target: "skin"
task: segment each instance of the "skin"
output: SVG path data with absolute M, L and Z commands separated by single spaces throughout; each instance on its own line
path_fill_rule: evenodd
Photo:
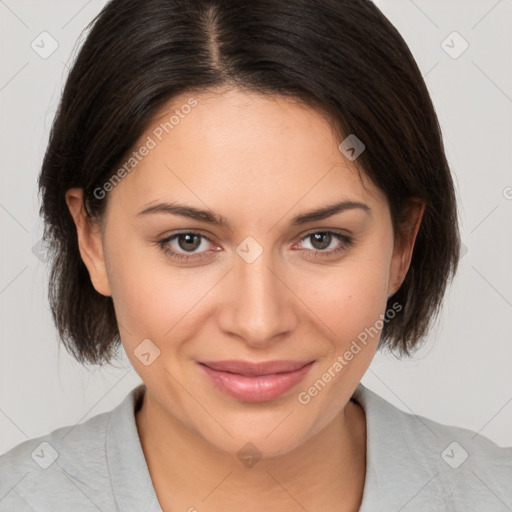
M 136 422 L 155 490 L 163 510 L 216 510 L 339 511 L 357 510 L 363 496 L 366 462 L 365 412 L 350 398 L 376 353 L 378 334 L 307 404 L 300 404 L 297 396 L 318 380 L 364 329 L 374 325 L 385 312 L 387 298 L 399 288 L 407 272 L 424 205 L 414 201 L 399 236 L 395 238 L 387 198 L 337 148 L 342 140 L 322 113 L 290 100 L 231 89 L 220 89 L 178 96 L 158 114 L 140 139 L 138 148 L 161 122 L 193 96 L 198 103 L 107 196 L 107 211 L 100 224 L 88 221 L 84 214 L 81 188 L 70 189 L 65 197 L 77 227 L 81 255 L 97 292 L 113 298 L 124 349 L 147 388 Z M 204 375 L 196 361 L 230 359 L 316 361 L 303 382 L 277 399 L 259 403 L 241 402 L 220 392 Z M 232 229 L 167 213 L 137 214 L 149 206 L 174 201 L 212 211 L 227 218 Z M 365 203 L 370 210 L 352 209 L 301 226 L 289 225 L 295 216 L 343 200 Z M 182 255 L 204 254 L 202 259 L 174 260 L 157 242 L 181 230 L 191 230 L 202 235 L 195 250 L 177 237 L 166 245 Z M 143 339 L 150 339 L 161 353 L 148 367 L 133 354 Z M 249 264 L 235 250 L 249 235 L 263 248 L 260 256 Z M 256 446 L 262 457 L 252 468 L 242 464 L 236 453 L 249 441 Z M 347 245 L 334 237 L 323 246 L 308 234 L 338 230 L 352 239 Z

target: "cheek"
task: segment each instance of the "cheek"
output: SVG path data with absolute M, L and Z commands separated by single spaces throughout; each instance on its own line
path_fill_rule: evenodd
M 167 257 L 159 247 L 144 241 L 117 236 L 113 238 L 106 253 L 108 272 L 116 314 L 124 347 L 129 356 L 142 340 L 151 339 L 163 349 L 163 344 L 176 339 L 176 334 L 181 339 L 186 339 L 192 336 L 199 323 L 193 314 L 202 311 L 200 301 L 219 279 L 213 272 L 193 272 L 189 269 L 180 269 L 167 262 Z M 173 343 L 177 348 L 180 343 Z
M 361 251 L 346 259 L 336 268 L 330 268 L 324 272 L 306 276 L 302 273 L 295 276 L 292 281 L 298 285 L 297 296 L 305 298 L 304 303 L 318 318 L 323 330 L 328 338 L 335 340 L 337 351 L 342 350 L 367 329 L 375 325 L 380 326 L 380 316 L 385 312 L 387 297 L 391 251 L 381 245 L 380 252 L 366 251 Z M 379 254 L 378 259 L 371 254 Z
M 108 275 L 117 318 L 120 325 L 121 333 L 124 343 L 129 337 L 130 343 L 134 343 L 140 338 L 151 338 L 155 333 L 164 330 L 166 311 L 169 316 L 179 302 L 178 295 L 175 289 L 171 288 L 166 275 L 164 265 L 157 265 L 159 248 L 139 239 L 133 236 L 122 235 L 131 231 L 118 229 L 110 238 L 105 253 L 107 263 Z
M 105 253 L 114 304 L 123 343 L 129 355 L 142 340 L 149 338 L 161 345 L 173 340 L 175 349 L 179 350 L 181 340 L 190 339 L 213 312 L 209 291 L 219 298 L 219 289 L 215 289 L 220 277 L 214 265 L 194 268 L 180 268 L 168 261 L 167 257 L 159 247 L 134 235 L 131 229 L 114 229 L 109 235 Z M 336 266 L 291 266 L 285 270 L 284 282 L 293 283 L 293 291 L 301 300 L 296 305 L 298 311 L 305 308 L 301 314 L 330 340 L 337 352 L 343 350 L 366 329 L 375 325 L 386 306 L 390 262 L 392 250 L 391 238 L 383 235 L 371 238 L 372 242 L 355 250 Z

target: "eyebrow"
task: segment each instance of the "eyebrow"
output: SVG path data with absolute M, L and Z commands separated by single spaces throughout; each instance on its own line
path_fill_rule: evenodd
M 210 211 L 196 208 L 191 206 L 187 206 L 174 203 L 159 203 L 148 207 L 138 213 L 137 215 L 143 215 L 159 213 L 164 213 L 176 215 L 201 221 L 214 225 L 226 227 L 230 230 L 232 229 L 227 219 L 223 216 Z M 323 220 L 339 213 L 350 210 L 359 209 L 370 214 L 371 210 L 369 206 L 361 202 L 355 201 L 343 201 L 337 203 L 303 213 L 293 218 L 290 224 L 295 226 L 298 225 L 303 225 L 313 221 Z

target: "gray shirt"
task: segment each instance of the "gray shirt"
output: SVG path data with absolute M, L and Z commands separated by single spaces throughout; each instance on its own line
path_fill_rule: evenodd
M 403 412 L 360 384 L 352 397 L 365 409 L 367 425 L 367 467 L 363 499 L 360 512 L 425 512 L 430 511 L 491 512 L 512 511 L 512 448 L 500 448 L 489 440 L 468 430 L 449 426 Z M 23 442 L 0 457 L 0 512 L 47 512 L 128 511 L 161 512 L 138 436 L 134 413 L 140 405 L 145 386 L 141 385 L 131 391 L 119 406 L 109 412 L 97 415 L 82 424 L 60 428 L 45 436 Z M 190 503 L 200 512 L 201 504 Z

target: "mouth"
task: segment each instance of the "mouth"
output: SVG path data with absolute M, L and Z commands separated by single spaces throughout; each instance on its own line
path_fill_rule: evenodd
M 252 363 L 245 361 L 231 361 L 207 361 L 198 363 L 201 369 L 218 390 L 240 401 L 251 402 L 261 402 L 273 400 L 278 398 L 297 385 L 306 375 L 316 361 L 272 361 Z

